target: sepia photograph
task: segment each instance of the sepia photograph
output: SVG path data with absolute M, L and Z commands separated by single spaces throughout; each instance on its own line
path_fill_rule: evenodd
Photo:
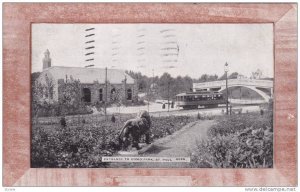
M 31 2 L 23 3 L 3 2 L 2 6 L 3 38 L 2 58 L 3 82 L 2 138 L 3 174 L 2 182 L 5 190 L 15 190 L 20 187 L 55 187 L 54 189 L 70 187 L 108 187 L 112 188 L 124 186 L 139 187 L 178 186 L 203 187 L 210 189 L 224 187 L 242 189 L 249 191 L 285 190 L 293 191 L 298 184 L 297 137 L 297 68 L 298 58 L 297 3 L 207 3 L 137 3 Z
M 74 24 L 32 23 L 31 29 L 31 168 L 273 168 L 273 112 L 274 58 L 274 30 L 272 23 L 248 24 L 237 23 L 185 24 L 149 24 L 145 23 L 133 24 Z

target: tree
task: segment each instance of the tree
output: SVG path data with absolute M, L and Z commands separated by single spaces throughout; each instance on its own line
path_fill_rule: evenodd
M 146 92 L 148 87 L 151 85 L 147 82 L 151 82 L 147 76 L 143 75 L 139 72 L 128 71 L 124 71 L 134 79 L 137 81 L 138 89 L 138 90 L 142 92 Z
M 83 108 L 83 104 L 81 100 L 81 85 L 79 80 L 76 80 L 71 77 L 69 77 L 71 78 L 67 81 L 59 84 L 58 91 L 60 93 L 59 96 L 60 96 L 59 101 L 60 110 L 59 110 L 61 114 L 65 115 L 69 113 L 75 113 L 75 111 L 78 111 L 82 106 Z
M 203 74 L 199 79 L 199 82 L 207 82 L 208 78 L 208 75 L 207 74 Z
M 228 79 L 237 79 L 239 74 L 236 72 L 232 73 L 231 75 L 229 75 Z
M 239 74 L 236 72 L 231 73 L 229 76 L 228 74 L 228 79 L 237 79 L 237 78 Z M 226 78 L 226 73 L 225 73 L 218 79 L 221 80 L 225 80 Z
M 178 93 L 186 92 L 190 92 L 192 90 L 193 84 L 193 79 L 191 77 L 187 76 L 186 75 L 183 79 L 184 84 L 184 88 L 182 89 L 177 90 L 179 91 Z M 176 90 L 176 87 L 175 88 Z
M 252 79 L 261 79 L 263 76 L 262 71 L 259 69 L 258 69 L 254 72 L 252 72 L 251 80 Z
M 36 80 L 39 76 L 41 73 L 39 72 L 35 72 L 31 74 L 31 84 L 33 87 Z
M 145 91 L 147 87 L 147 79 L 145 78 L 141 78 L 140 80 L 139 78 L 138 85 L 138 90 L 141 91 Z
M 32 107 L 32 115 L 37 118 L 42 110 L 47 111 L 47 113 L 51 113 L 51 104 L 53 104 L 54 84 L 53 79 L 49 77 L 46 75 L 44 81 L 45 79 L 44 83 L 41 83 L 41 82 L 37 80 L 38 76 L 36 74 L 38 74 L 37 72 L 34 76 L 32 73 L 32 77 L 36 79 L 35 80 L 32 83 L 32 99 L 31 103 Z
M 198 80 L 198 82 L 208 82 L 218 80 L 218 76 L 216 74 L 214 75 L 203 74 Z
M 166 73 L 164 73 L 159 79 L 159 84 L 158 82 L 160 96 L 165 99 L 169 98 L 170 96 L 170 89 L 171 87 L 169 86 L 173 85 L 173 79 L 170 74 Z
M 32 116 L 35 118 L 37 118 L 42 105 L 43 105 L 43 101 L 42 101 L 44 86 L 43 88 L 42 84 L 37 81 L 35 81 L 32 85 L 32 99 L 31 103 L 32 109 Z
M 50 103 L 53 102 L 54 86 L 54 82 L 52 78 L 48 77 L 48 75 L 45 75 L 45 94 L 48 101 L 46 102 Z
M 217 80 L 225 80 L 226 78 L 226 73 L 225 73 Z
M 158 83 L 158 92 L 160 97 L 164 99 L 168 99 L 168 97 L 171 101 L 175 96 L 176 95 L 183 92 L 187 92 L 191 91 L 193 83 L 193 79 L 191 77 L 187 76 L 184 77 L 178 76 L 175 78 L 171 77 L 171 75 L 167 73 L 164 73 L 158 80 L 157 85 Z

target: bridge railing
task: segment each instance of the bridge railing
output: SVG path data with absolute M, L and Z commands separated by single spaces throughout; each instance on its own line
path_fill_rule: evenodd
M 253 86 L 260 87 L 273 88 L 273 81 L 271 80 L 265 80 L 247 79 L 229 79 L 228 81 L 228 85 L 231 86 L 233 85 L 238 86 Z M 226 81 L 224 80 L 220 80 L 222 81 L 215 81 L 200 83 L 193 83 L 193 87 L 194 89 L 199 88 L 197 89 L 206 88 L 221 87 L 226 86 Z

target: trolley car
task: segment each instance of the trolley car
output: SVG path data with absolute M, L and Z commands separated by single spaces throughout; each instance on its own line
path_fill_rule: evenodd
M 203 91 L 201 92 L 195 92 L 181 93 L 177 95 L 176 96 L 176 104 L 178 107 L 182 107 L 184 109 L 196 109 L 200 106 L 206 107 L 209 108 L 218 107 L 219 104 L 226 104 L 226 98 L 224 98 L 223 94 L 219 92 L 209 91 Z

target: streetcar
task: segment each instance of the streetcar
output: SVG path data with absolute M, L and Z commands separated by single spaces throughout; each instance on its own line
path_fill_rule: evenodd
M 176 96 L 176 104 L 178 107 L 182 107 L 184 109 L 196 109 L 200 106 L 207 108 L 219 107 L 217 106 L 220 104 L 226 104 L 226 98 L 222 95 L 224 94 L 219 92 L 213 91 L 202 91 L 200 92 L 193 92 L 181 93 L 177 95 Z

